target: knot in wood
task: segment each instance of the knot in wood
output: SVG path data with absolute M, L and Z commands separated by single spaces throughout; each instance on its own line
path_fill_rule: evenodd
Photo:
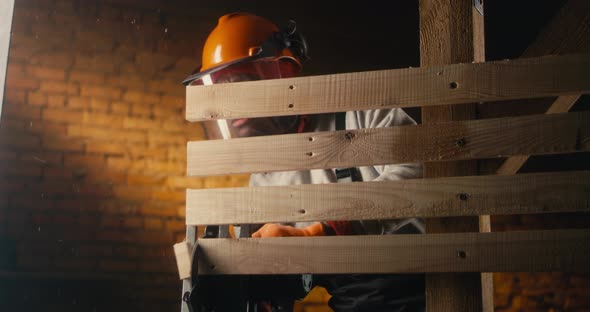
M 465 259 L 467 255 L 467 253 L 465 251 L 461 250 L 460 249 L 457 253 L 457 257 L 462 258 L 460 259 Z
M 215 119 L 219 117 L 219 113 L 215 111 L 208 111 L 210 112 L 205 112 L 203 117 L 206 119 Z
M 345 139 L 349 141 L 352 141 L 356 136 L 356 134 L 352 132 L 346 132 L 345 135 Z
M 455 145 L 458 147 L 464 147 L 466 145 L 466 141 L 465 138 L 460 138 L 455 141 Z

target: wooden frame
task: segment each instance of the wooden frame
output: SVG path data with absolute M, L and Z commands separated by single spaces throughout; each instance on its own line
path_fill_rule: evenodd
M 193 190 L 187 190 L 187 225 L 248 223 L 378 219 L 383 218 L 422 217 L 477 216 L 575 211 L 588 211 L 590 172 L 541 173 L 512 176 L 469 176 L 382 182 Z M 455 280 L 449 272 L 528 271 L 560 270 L 588 271 L 585 243 L 590 232 L 586 230 L 573 231 L 537 231 L 518 233 L 466 233 L 411 235 L 387 237 L 345 237 L 242 239 L 198 239 L 200 274 L 230 274 L 349 273 L 417 272 L 438 273 L 431 276 L 435 285 L 443 285 L 449 277 L 458 288 L 480 282 L 479 293 L 485 294 L 487 275 L 462 275 Z M 590 140 L 590 115 L 585 112 L 466 121 L 452 121 L 414 126 L 274 136 L 188 143 L 188 175 L 203 175 L 245 172 L 258 172 L 428 161 L 587 151 Z M 564 64 L 567 68 L 587 56 L 559 56 L 532 60 L 531 68 L 550 59 L 552 64 Z M 570 90 L 590 90 L 590 81 L 581 73 L 582 79 L 571 78 L 561 86 Z M 326 261 L 343 252 L 352 256 L 330 266 Z M 409 257 L 392 260 L 390 253 L 402 247 Z M 209 95 L 209 87 L 187 87 L 193 95 L 201 93 Z M 263 88 L 279 81 L 258 81 L 249 84 Z M 233 100 L 222 95 L 215 99 L 221 107 Z M 342 157 L 338 155 L 356 154 L 363 149 L 369 151 L 361 157 Z M 481 87 L 489 90 L 494 82 L 481 79 Z M 482 296 L 468 307 L 486 305 Z M 243 87 L 241 83 L 224 85 L 227 89 Z M 269 95 L 269 102 L 276 102 L 282 95 Z M 315 77 L 297 78 L 306 85 Z M 550 77 L 561 70 L 541 72 Z M 357 259 L 354 250 L 362 250 L 362 257 Z M 417 139 L 422 144 L 409 144 Z M 267 256 L 275 265 L 267 264 Z M 397 150 L 407 151 L 398 155 Z
M 588 271 L 586 251 L 587 230 L 534 231 L 498 233 L 456 233 L 467 231 L 490 231 L 488 214 L 538 213 L 589 210 L 588 172 L 543 173 L 513 176 L 530 155 L 586 151 L 588 147 L 587 113 L 577 113 L 470 121 L 475 115 L 475 103 L 502 100 L 558 96 L 546 114 L 566 112 L 590 88 L 587 55 L 546 56 L 537 58 L 485 63 L 483 51 L 483 12 L 476 11 L 469 0 L 420 0 L 420 18 L 422 67 L 416 68 L 332 75 L 187 88 L 187 120 L 193 121 L 303 114 L 400 107 L 423 106 L 423 126 L 266 137 L 210 142 L 190 142 L 188 148 L 188 175 L 202 175 L 308 169 L 426 161 L 426 179 L 391 182 L 200 190 L 187 190 L 187 225 L 232 223 L 361 219 L 412 216 L 428 217 L 427 231 L 455 233 L 380 237 L 281 238 L 265 239 L 199 239 L 200 274 L 382 272 L 428 272 L 427 279 L 427 310 L 432 311 L 493 311 L 491 275 L 467 272 L 512 271 Z M 587 32 L 571 21 L 587 20 L 589 13 L 572 16 L 569 12 L 590 8 L 587 1 L 571 0 L 564 6 L 563 11 L 525 56 L 542 56 L 554 41 L 543 40 L 560 35 L 560 27 Z M 476 159 L 511 156 L 498 171 L 499 176 L 475 177 Z M 410 252 L 408 258 L 394 262 L 388 253 L 396 247 Z M 436 146 L 437 151 L 412 146 L 408 143 L 419 138 Z M 349 262 L 325 262 L 341 252 L 353 255 Z M 344 210 L 329 203 L 344 196 L 351 202 Z M 439 221 L 434 217 L 480 216 L 476 218 Z M 533 256 L 522 254 L 523 246 L 530 247 Z M 395 154 L 400 147 L 412 151 L 408 154 Z M 355 259 L 355 250 L 363 250 L 363 257 Z M 383 151 L 372 147 L 387 145 Z M 468 34 L 458 39 L 455 33 Z M 361 153 L 361 147 L 373 152 Z M 395 203 L 394 198 L 408 204 Z

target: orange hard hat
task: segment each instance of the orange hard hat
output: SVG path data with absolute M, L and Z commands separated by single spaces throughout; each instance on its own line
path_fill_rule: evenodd
M 239 12 L 225 15 L 219 18 L 217 25 L 209 35 L 203 48 L 201 67 L 189 77 L 182 82 L 186 85 L 204 75 L 223 69 L 229 66 L 249 61 L 254 61 L 262 59 L 288 61 L 294 65 L 300 71 L 301 63 L 307 59 L 307 47 L 304 39 L 296 30 L 295 23 L 291 20 L 288 26 L 282 29 L 267 19 L 248 13 Z

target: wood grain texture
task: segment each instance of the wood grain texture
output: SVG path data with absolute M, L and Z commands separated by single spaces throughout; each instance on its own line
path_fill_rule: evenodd
M 475 7 L 473 1 L 463 0 L 419 0 L 420 66 L 436 66 L 459 63 L 485 62 L 484 16 Z M 487 273 L 458 275 L 440 274 L 426 276 L 426 310 L 439 312 L 478 311 L 493 311 L 493 296 L 491 278 L 485 278 Z M 464 101 L 468 104 L 444 106 L 431 106 L 422 108 L 422 122 L 426 124 L 454 120 L 476 119 L 476 103 L 485 101 Z M 426 220 L 426 231 L 430 233 L 464 231 L 491 231 L 490 216 L 481 216 L 477 218 L 460 218 L 430 219 Z M 424 177 L 464 176 L 477 174 L 477 161 L 450 161 L 441 163 L 424 163 Z
M 173 247 L 180 279 L 185 279 L 191 277 L 192 255 L 192 249 L 191 245 L 187 241 L 183 241 L 174 245 Z
M 411 217 L 436 217 L 465 216 L 583 211 L 590 211 L 590 171 L 525 174 L 514 176 L 480 176 L 351 183 L 282 186 L 187 190 L 186 221 L 190 225 L 213 224 L 250 224 L 274 222 L 288 222 L 391 219 Z
M 189 142 L 187 150 L 187 175 L 192 176 L 202 176 L 254 172 L 266 172 L 326 168 L 333 168 L 401 163 L 501 157 L 513 155 L 523 155 L 565 153 L 590 150 L 590 112 L 575 113 L 450 122 L 411 126 L 403 126 L 388 128 L 309 133 L 235 139 Z
M 590 230 L 559 230 L 555 231 L 534 231 L 512 232 L 435 234 L 368 236 L 292 237 L 257 239 L 200 239 L 199 245 L 203 252 L 199 254 L 199 272 L 203 274 L 289 274 L 312 273 L 364 273 L 425 272 L 483 272 L 590 271 L 590 243 Z
M 474 64 L 456 64 L 452 65 L 376 71 L 245 82 L 207 86 L 187 86 L 187 107 L 186 118 L 190 121 L 305 114 L 398 107 L 429 106 L 478 102 L 584 93 L 590 91 L 590 58 L 586 55 L 571 55 L 567 56 L 550 56 L 535 58 Z
M 8 61 L 9 47 L 11 33 L 13 16 L 14 8 L 14 0 L 2 0 L 0 3 L 0 116 L 1 114 L 3 102 Z

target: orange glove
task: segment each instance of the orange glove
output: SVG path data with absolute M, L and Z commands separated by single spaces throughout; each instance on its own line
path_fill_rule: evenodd
M 318 222 L 304 228 L 297 228 L 290 226 L 283 225 L 274 223 L 269 223 L 262 226 L 259 230 L 252 234 L 252 238 L 278 237 L 293 236 L 325 236 L 323 229 L 322 224 Z

